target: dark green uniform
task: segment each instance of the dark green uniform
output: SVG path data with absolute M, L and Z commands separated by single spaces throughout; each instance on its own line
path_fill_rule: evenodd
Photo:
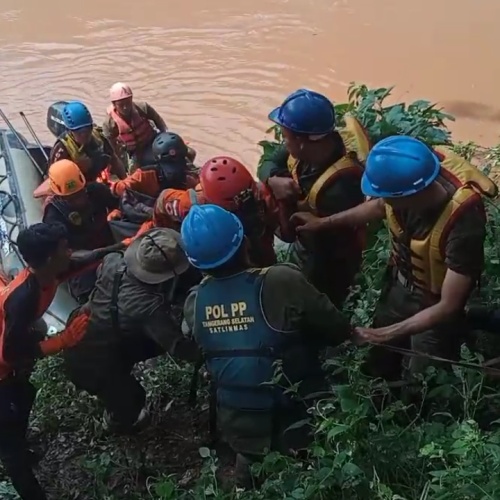
M 198 281 L 198 272 L 194 277 L 189 271 L 182 275 L 175 293 L 173 304 L 169 300 L 169 288 L 162 293 L 156 285 L 147 285 L 128 273 L 121 252 L 107 255 L 99 269 L 96 286 L 86 307 L 90 308 L 90 317 L 87 332 L 78 345 L 64 352 L 65 365 L 71 381 L 79 388 L 99 397 L 112 416 L 126 427 L 134 423 L 145 402 L 145 390 L 130 372 L 136 363 L 166 352 L 176 356 L 194 360 L 196 349 L 181 333 L 180 322 L 183 301 L 190 287 Z M 172 285 L 170 280 L 165 286 Z
M 217 387 L 218 423 L 226 440 L 237 453 L 253 456 L 262 455 L 267 448 L 285 451 L 305 445 L 304 432 L 283 432 L 291 423 L 305 417 L 306 405 L 301 398 L 324 388 L 324 378 L 318 358 L 318 352 L 324 346 L 337 345 L 350 337 L 350 324 L 323 294 L 317 291 L 304 277 L 298 268 L 289 264 L 279 264 L 266 269 L 249 270 L 224 278 L 209 278 L 187 298 L 184 311 L 187 326 L 194 334 L 206 357 L 208 369 Z M 275 386 L 263 386 L 262 383 L 272 377 L 271 365 L 277 359 L 281 360 L 286 379 L 292 383 L 300 381 L 298 398 L 288 398 Z
M 322 233 L 301 241 L 297 240 L 292 245 L 290 256 L 290 260 L 300 266 L 307 277 L 321 292 L 326 293 L 339 308 L 348 294 L 348 290 L 361 263 L 362 255 L 362 248 L 360 240 L 352 229 L 348 228 L 340 231 Z M 319 216 L 327 216 L 347 210 L 361 204 L 364 200 L 360 185 L 360 179 L 358 175 L 346 174 L 339 177 L 333 182 L 322 189 L 317 200 L 317 211 Z M 287 165 L 289 154 L 285 147 L 279 147 L 269 160 L 265 161 L 259 170 L 259 177 L 264 183 L 271 177 L 291 177 Z M 326 168 L 341 158 L 337 153 L 326 165 L 312 165 L 301 163 L 297 168 L 299 184 L 304 196 L 308 194 L 314 184 Z
M 447 268 L 457 273 L 472 277 L 475 281 L 480 277 L 484 264 L 484 241 L 486 233 L 484 213 L 482 204 L 470 208 L 459 215 L 448 235 L 445 247 L 445 260 Z M 402 321 L 439 302 L 439 297 L 425 294 L 413 285 L 410 262 L 404 260 L 398 263 L 398 269 L 390 269 L 387 287 L 383 292 L 375 313 L 373 327 L 387 326 Z M 450 322 L 430 331 L 399 341 L 400 346 L 447 358 L 456 358 L 459 353 L 459 347 L 462 342 L 465 327 L 464 316 L 461 314 Z M 441 183 L 449 193 L 449 198 L 440 206 L 424 214 L 413 212 L 409 210 L 396 211 L 396 215 L 408 239 L 425 238 L 433 227 L 455 190 L 450 183 L 440 177 L 436 180 Z M 400 375 L 401 357 L 382 348 L 372 349 L 373 353 L 370 363 L 372 374 L 395 380 Z M 408 360 L 410 374 L 425 370 L 429 360 L 415 357 Z M 410 255 L 409 248 L 401 254 Z

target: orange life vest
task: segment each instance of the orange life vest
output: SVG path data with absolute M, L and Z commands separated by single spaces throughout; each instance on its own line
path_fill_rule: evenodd
M 128 122 L 118 114 L 111 104 L 107 109 L 107 113 L 114 121 L 118 128 L 120 141 L 124 143 L 128 152 L 134 152 L 135 150 L 143 148 L 149 145 L 157 133 L 148 119 L 140 112 L 138 108 L 134 103 L 130 122 Z

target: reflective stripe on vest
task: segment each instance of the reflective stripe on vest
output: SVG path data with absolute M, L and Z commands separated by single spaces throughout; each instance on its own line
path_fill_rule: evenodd
M 252 269 L 227 278 L 216 279 L 210 277 L 203 279 L 196 295 L 194 335 L 204 354 L 209 372 L 217 388 L 217 400 L 220 405 L 239 409 L 270 410 L 277 404 L 287 404 L 281 389 L 273 385 L 262 385 L 273 380 L 274 372 L 273 362 L 280 359 L 293 334 L 283 334 L 271 328 L 263 315 L 261 303 L 262 285 L 267 269 Z
M 482 206 L 481 195 L 496 197 L 498 189 L 494 183 L 474 166 L 445 147 L 439 147 L 435 150 L 441 160 L 441 176 L 454 185 L 457 189 L 452 198 L 445 207 L 430 232 L 422 239 L 413 239 L 408 242 L 404 237 L 404 232 L 392 208 L 386 203 L 386 216 L 392 242 L 392 258 L 398 269 L 414 286 L 426 292 L 436 295 L 440 295 L 447 268 L 445 262 L 445 251 L 447 238 L 456 220 L 462 212 L 472 206 Z
M 338 131 L 343 141 L 347 153 L 339 160 L 325 170 L 314 183 L 306 197 L 302 202 L 307 204 L 310 211 L 317 212 L 317 202 L 318 196 L 322 190 L 344 174 L 354 173 L 361 178 L 363 171 L 363 167 L 371 147 L 367 132 L 356 118 L 350 115 L 345 115 L 345 127 Z M 290 173 L 297 184 L 299 184 L 298 173 L 298 167 L 301 162 L 290 155 L 287 164 Z
M 140 112 L 134 103 L 132 111 L 131 119 L 130 123 L 118 114 L 111 104 L 107 109 L 107 113 L 114 121 L 118 128 L 120 141 L 124 143 L 128 152 L 133 152 L 138 148 L 142 148 L 148 146 L 152 141 L 156 134 L 155 130 L 148 119 Z

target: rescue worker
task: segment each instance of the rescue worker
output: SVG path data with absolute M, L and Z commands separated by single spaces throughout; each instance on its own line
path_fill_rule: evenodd
M 211 380 L 216 389 L 218 424 L 224 438 L 237 454 L 235 475 L 239 486 L 250 487 L 252 483 L 248 465 L 272 449 L 285 453 L 305 446 L 309 440 L 305 428 L 287 430 L 291 424 L 307 417 L 307 408 L 314 403 L 303 399 L 325 389 L 325 381 L 318 355 L 319 350 L 326 345 L 336 346 L 349 338 L 351 330 L 350 324 L 324 294 L 311 285 L 297 267 L 291 264 L 279 264 L 266 268 L 252 268 L 248 258 L 248 244 L 241 221 L 233 214 L 218 206 L 208 204 L 193 206 L 182 224 L 181 235 L 184 249 L 191 264 L 201 270 L 205 276 L 201 284 L 190 293 L 184 306 L 185 326 L 194 336 L 203 353 Z M 276 361 L 281 361 L 282 375 L 269 384 L 273 378 Z M 298 391 L 284 391 L 288 385 L 296 385 Z
M 107 181 L 108 174 L 113 174 L 121 179 L 126 178 L 126 169 L 114 151 L 109 141 L 105 138 L 101 129 L 94 125 L 92 117 L 87 107 L 79 101 L 70 101 L 64 107 L 62 113 L 63 119 L 67 132 L 58 138 L 51 151 L 49 161 L 49 165 L 59 160 L 66 159 L 73 161 L 79 166 L 87 181 L 92 182 L 99 178 Z
M 43 339 L 46 329 L 42 317 L 52 302 L 60 282 L 100 258 L 102 254 L 96 252 L 88 254 L 86 258 L 75 262 L 71 260 L 66 231 L 63 226 L 39 223 L 19 232 L 17 240 L 19 252 L 28 266 L 0 291 L 0 459 L 18 494 L 24 500 L 46 500 L 45 495 L 32 470 L 36 457 L 29 448 L 26 437 L 28 422 L 36 391 L 29 379 L 37 358 L 53 354 L 76 343 L 85 330 L 88 317 L 83 310 L 75 314 L 65 330 L 56 336 Z M 45 327 L 40 331 L 40 322 Z
M 51 165 L 48 172 L 49 186 L 52 194 L 46 201 L 42 221 L 48 223 L 62 223 L 68 231 L 68 239 L 70 247 L 74 250 L 92 250 L 113 245 L 114 241 L 107 219 L 108 212 L 118 207 L 119 200 L 111 194 L 109 187 L 101 183 L 93 182 L 87 183 L 81 171 L 75 163 L 69 160 L 59 160 Z M 70 280 L 69 285 L 72 293 L 77 301 L 84 304 L 95 283 L 95 268 Z
M 445 147 L 439 145 L 432 150 L 419 140 L 404 136 L 393 136 L 380 141 L 370 152 L 362 182 L 364 195 L 377 198 L 350 210 L 321 219 L 300 216 L 304 225 L 298 230 L 327 232 L 338 227 L 357 226 L 385 218 L 389 228 L 392 248 L 387 287 L 383 292 L 376 310 L 372 328 L 356 328 L 359 340 L 377 343 L 387 343 L 450 359 L 457 358 L 466 325 L 464 321 L 464 306 L 471 292 L 477 283 L 484 266 L 484 247 L 486 215 L 482 195 L 493 197 L 497 195 L 497 186 L 474 166 Z M 376 375 L 391 379 L 400 377 L 401 355 L 382 348 L 374 348 L 372 354 L 369 369 Z M 425 358 L 413 357 L 408 362 L 409 374 L 423 371 L 430 361 Z
M 126 150 L 128 156 L 133 162 L 137 168 L 155 164 L 155 159 L 152 150 L 152 145 L 156 135 L 167 131 L 166 123 L 153 107 L 146 102 L 138 103 L 134 102 L 132 89 L 125 83 L 117 82 L 110 88 L 110 96 L 111 104 L 107 110 L 108 116 L 103 125 L 103 132 L 119 155 L 122 148 Z M 188 153 L 192 162 L 196 155 L 195 150 L 189 149 Z
M 200 185 L 194 190 L 178 190 L 170 189 L 163 191 L 156 202 L 153 222 L 158 226 L 179 228 L 182 221 L 189 211 L 193 204 L 208 203 L 220 206 L 236 214 L 242 222 L 245 229 L 245 233 L 250 243 L 250 254 L 253 264 L 265 267 L 276 263 L 276 256 L 274 250 L 274 234 L 280 227 L 280 212 L 269 190 L 261 183 L 256 182 L 246 167 L 235 159 L 225 156 L 218 156 L 207 161 L 200 171 Z
M 195 175 L 188 175 L 188 147 L 180 136 L 172 132 L 161 132 L 154 140 L 151 148 L 154 162 L 150 165 L 136 170 L 129 176 L 112 184 L 111 189 L 114 195 L 122 196 L 126 190 L 135 191 L 153 198 L 157 198 L 161 191 L 168 188 L 179 189 L 186 189 L 197 185 L 199 178 Z
M 277 200 L 287 205 L 290 215 L 296 211 L 303 211 L 325 216 L 346 210 L 361 204 L 364 200 L 360 185 L 364 162 L 370 146 L 364 129 L 354 117 L 345 116 L 345 128 L 337 129 L 334 106 L 327 97 L 311 90 L 299 89 L 288 96 L 281 105 L 269 114 L 269 119 L 279 125 L 284 139 L 284 145 L 276 150 L 272 157 L 263 163 L 258 174 L 260 179 L 268 185 Z M 348 227 L 319 235 L 299 236 L 293 243 L 290 250 L 290 260 L 300 266 L 307 277 L 319 290 L 327 294 L 338 307 L 342 306 L 361 264 L 365 228 L 354 228 Z
M 141 228 L 141 225 L 145 224 L 141 233 L 153 226 L 151 222 L 155 202 L 162 190 L 167 188 L 184 189 L 198 185 L 198 175 L 188 164 L 186 144 L 180 136 L 171 132 L 162 132 L 155 138 L 152 148 L 156 164 L 150 166 L 139 168 L 124 180 L 119 180 L 111 185 L 112 192 L 120 197 L 120 207 L 109 214 L 108 218 L 114 237 L 118 241 L 134 237 Z
M 91 315 L 86 333 L 79 343 L 64 354 L 66 370 L 76 387 L 97 396 L 106 408 L 105 421 L 110 431 L 129 432 L 139 429 L 147 422 L 146 395 L 142 386 L 131 373 L 135 364 L 166 352 L 175 357 L 195 361 L 198 355 L 196 345 L 183 336 L 181 330 L 181 320 L 182 308 L 189 289 L 200 281 L 201 275 L 190 266 L 179 244 L 180 234 L 170 229 L 158 228 L 147 232 L 133 242 L 124 253 L 115 253 L 107 256 L 99 269 L 95 289 L 86 307 Z

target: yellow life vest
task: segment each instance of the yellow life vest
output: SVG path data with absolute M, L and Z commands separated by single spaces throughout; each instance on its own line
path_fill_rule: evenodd
M 83 171 L 87 169 L 85 164 L 93 160 L 85 152 L 84 147 L 76 143 L 76 142 L 70 133 L 67 133 L 58 138 L 64 146 L 72 161 L 76 163 Z M 97 151 L 103 152 L 104 150 L 103 135 L 100 127 L 94 126 L 92 132 L 92 139 L 97 143 Z
M 335 181 L 339 176 L 352 171 L 359 173 L 361 177 L 366 159 L 371 148 L 371 144 L 366 131 L 359 121 L 353 115 L 345 115 L 345 127 L 338 131 L 344 143 L 346 154 L 323 172 L 314 183 L 306 197 L 301 203 L 314 213 L 317 209 L 317 201 L 319 193 L 328 185 Z M 287 166 L 292 177 L 298 184 L 298 175 L 297 171 L 300 161 L 289 155 Z
M 440 295 L 442 286 L 447 270 L 445 262 L 445 251 L 446 241 L 452 227 L 459 214 L 480 202 L 482 195 L 492 198 L 498 195 L 498 189 L 491 179 L 466 160 L 454 153 L 450 148 L 439 146 L 434 149 L 441 161 L 441 170 L 440 175 L 446 180 L 452 183 L 457 189 L 453 196 L 444 209 L 428 235 L 422 239 L 412 239 L 409 243 L 406 254 L 410 260 L 409 264 L 411 275 L 406 277 L 404 270 L 397 270 L 417 288 L 435 295 Z M 403 262 L 402 254 L 404 250 L 402 239 L 404 232 L 391 206 L 386 204 L 386 216 L 392 241 L 393 258 L 395 263 Z

